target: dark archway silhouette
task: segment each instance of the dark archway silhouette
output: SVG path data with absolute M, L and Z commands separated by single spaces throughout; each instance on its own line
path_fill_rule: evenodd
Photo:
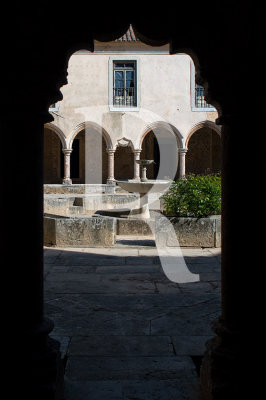
M 256 234 L 258 228 L 265 225 L 265 192 L 263 183 L 265 179 L 265 135 L 260 116 L 264 114 L 264 93 L 261 89 L 261 78 L 257 67 L 263 65 L 265 27 L 264 16 L 259 7 L 234 4 L 227 5 L 217 1 L 211 7 L 202 3 L 196 5 L 191 13 L 191 4 L 179 6 L 179 19 L 168 3 L 151 18 L 144 13 L 129 20 L 126 11 L 122 19 L 107 9 L 104 15 L 100 6 L 68 9 L 56 2 L 52 7 L 42 4 L 37 8 L 10 3 L 3 4 L 2 13 L 7 24 L 1 24 L 2 52 L 6 62 L 1 63 L 3 82 L 1 94 L 1 184 L 9 199 L 8 206 L 10 210 L 16 210 L 18 193 L 28 195 L 20 197 L 19 206 L 31 223 L 19 225 L 16 213 L 3 213 L 1 221 L 1 249 L 3 269 L 3 282 L 10 285 L 12 304 L 4 296 L 5 346 L 8 354 L 3 363 L 9 366 L 11 361 L 14 368 L 5 368 L 5 382 L 11 382 L 10 391 L 19 389 L 20 397 L 42 400 L 59 398 L 60 368 L 57 343 L 48 339 L 53 327 L 52 322 L 44 318 L 43 311 L 42 211 L 43 157 L 43 125 L 53 120 L 48 111 L 49 105 L 61 99 L 60 87 L 67 83 L 67 62 L 73 51 L 84 48 L 93 50 L 93 40 L 111 40 L 122 36 L 131 22 L 142 40 L 153 45 L 170 42 L 172 53 L 183 52 L 191 55 L 196 66 L 196 81 L 204 86 L 206 93 L 206 101 L 219 109 L 219 124 L 223 126 L 222 133 L 223 158 L 222 165 L 223 202 L 222 211 L 222 315 L 215 327 L 215 338 L 209 343 L 201 372 L 201 383 L 204 399 L 243 398 L 249 387 L 256 392 L 257 380 L 244 379 L 250 366 L 244 360 L 252 344 L 248 334 L 257 330 L 253 310 L 257 310 L 262 303 L 257 293 L 246 295 L 251 281 L 256 281 L 251 274 L 251 265 L 260 270 L 266 260 L 258 249 L 263 249 L 265 244 L 265 234 Z M 249 210 L 260 210 L 259 224 L 252 218 L 242 218 Z M 10 258 L 14 226 L 18 240 Z M 246 154 L 252 135 L 256 148 Z M 250 91 L 249 113 L 246 112 L 247 87 Z M 245 190 L 240 202 L 239 197 L 248 182 L 252 182 L 250 190 Z M 1 209 L 6 210 L 6 196 L 1 196 Z M 30 238 L 30 253 L 25 247 L 24 237 Z M 13 151 L 12 164 L 7 161 L 11 147 Z M 246 166 L 244 175 L 240 173 L 239 165 Z M 47 21 L 51 24 L 47 33 Z M 245 250 L 238 246 L 245 244 Z

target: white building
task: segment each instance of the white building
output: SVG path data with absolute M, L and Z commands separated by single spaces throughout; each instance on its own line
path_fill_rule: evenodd
M 220 168 L 220 129 L 214 122 L 217 117 L 217 111 L 204 100 L 203 88 L 195 84 L 195 69 L 191 58 L 185 54 L 169 55 L 169 45 L 151 47 L 138 40 L 131 27 L 122 38 L 112 42 L 95 42 L 95 52 L 79 51 L 71 56 L 68 71 L 68 84 L 62 88 L 64 100 L 50 107 L 50 111 L 54 117 L 54 122 L 45 125 L 44 140 L 45 146 L 44 183 L 50 184 L 61 183 L 80 183 L 93 184 L 110 182 L 116 179 L 124 179 L 139 178 L 139 165 L 134 161 L 140 158 L 155 160 L 155 164 L 148 169 L 148 177 L 182 177 L 187 172 L 202 173 L 208 171 L 217 172 Z

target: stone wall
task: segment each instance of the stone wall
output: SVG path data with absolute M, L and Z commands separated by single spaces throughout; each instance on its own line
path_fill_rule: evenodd
M 208 119 L 214 121 L 218 116 L 216 111 L 210 112 L 204 110 L 193 112 L 191 108 L 191 86 L 195 77 L 191 77 L 191 58 L 185 54 L 177 54 L 169 55 L 169 45 L 158 48 L 145 46 L 141 43 L 125 43 L 110 42 L 101 44 L 101 48 L 98 52 L 96 44 L 94 53 L 80 51 L 73 54 L 69 61 L 68 74 L 69 84 L 61 88 L 64 98 L 59 104 L 59 116 L 54 113 L 54 124 L 60 128 L 67 138 L 71 136 L 78 125 L 87 121 L 91 121 L 104 129 L 109 135 L 114 148 L 118 140 L 125 137 L 131 140 L 135 148 L 139 148 L 139 144 L 144 133 L 150 125 L 157 121 L 165 121 L 177 128 L 185 140 L 192 127 Z M 109 63 L 111 58 L 121 57 L 122 55 L 128 58 L 137 59 L 139 67 L 139 74 L 137 78 L 139 84 L 140 104 L 140 110 L 133 113 L 125 111 L 121 112 L 111 112 L 109 106 L 109 83 L 112 77 L 109 73 Z M 132 44 L 135 48 L 132 54 Z
M 45 184 L 44 187 L 44 194 L 74 194 L 72 195 L 79 194 L 86 194 L 90 193 L 94 194 L 99 193 L 107 193 L 114 194 L 117 188 L 114 185 L 110 184 L 95 184 L 97 185 L 91 184 L 74 184 L 70 185 L 56 184 Z
M 67 143 L 71 142 L 78 126 L 85 123 L 90 125 L 88 133 L 94 130 L 101 134 L 102 128 L 108 135 L 108 147 L 115 149 L 118 142 L 123 136 L 131 141 L 135 149 L 139 149 L 145 132 L 159 123 L 164 122 L 174 127 L 185 140 L 192 128 L 206 120 L 213 121 L 219 116 L 216 111 L 197 110 L 197 112 L 192 111 L 191 88 L 194 83 L 194 72 L 192 59 L 187 54 L 175 54 L 170 56 L 168 44 L 157 49 L 139 42 L 133 43 L 112 42 L 104 43 L 96 42 L 94 53 L 81 50 L 73 54 L 69 61 L 68 74 L 69 84 L 61 88 L 64 97 L 62 101 L 58 103 L 58 112 L 53 114 L 54 119 L 53 124 L 62 131 Z M 137 79 L 140 101 L 135 112 L 124 110 L 120 112 L 109 107 L 110 102 L 109 93 L 113 89 L 108 86 L 112 80 L 111 61 L 122 56 L 136 61 L 138 66 Z M 82 131 L 75 138 L 80 141 L 80 166 L 79 177 L 71 176 L 73 183 L 106 183 L 108 174 L 107 165 L 106 142 L 102 145 L 103 153 L 97 158 L 97 149 L 93 146 L 86 146 L 87 138 Z M 115 179 L 128 179 L 133 178 L 133 156 L 129 149 L 118 148 L 115 157 Z M 149 133 L 144 140 L 141 158 L 156 159 L 153 147 L 152 133 Z M 197 161 L 191 161 L 194 165 L 188 168 L 194 171 L 210 168 L 209 164 L 201 160 L 202 166 L 197 167 Z M 157 173 L 159 165 L 148 168 L 148 178 L 153 179 Z M 99 171 L 102 166 L 102 182 L 99 178 Z M 164 173 L 161 178 L 170 174 Z M 191 155 L 190 159 L 194 150 L 190 149 Z M 58 183 L 53 180 L 48 183 Z M 132 45 L 135 50 L 132 54 Z M 212 165 L 217 170 L 217 165 Z
M 158 215 L 155 220 L 156 240 L 157 245 L 161 247 L 174 247 L 178 246 L 183 247 L 221 247 L 221 215 L 215 215 L 205 218 L 173 217 L 169 218 L 176 234 L 176 237 L 169 232 L 168 221 Z
M 44 244 L 49 246 L 50 245 L 61 247 L 105 247 L 114 246 L 116 239 L 116 222 L 114 218 L 98 217 L 69 218 L 58 216 L 49 216 L 47 214 L 44 218 Z

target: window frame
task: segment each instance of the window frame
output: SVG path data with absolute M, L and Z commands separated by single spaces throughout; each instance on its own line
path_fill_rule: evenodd
M 140 105 L 140 79 L 139 64 L 139 60 L 137 57 L 127 56 L 118 56 L 116 57 L 110 57 L 109 60 L 109 110 L 115 112 L 134 112 L 139 111 Z M 114 103 L 114 85 L 115 67 L 114 69 L 115 62 L 122 62 L 129 63 L 131 62 L 135 64 L 135 92 L 136 90 L 135 99 L 135 104 L 137 105 L 131 106 L 116 106 Z
M 193 62 L 191 60 L 190 65 L 190 84 L 191 106 L 191 110 L 194 112 L 203 112 L 201 111 L 209 112 L 209 111 L 213 112 L 217 112 L 216 108 L 212 106 L 213 107 L 196 107 L 195 100 L 196 90 L 195 71 L 195 67 Z
M 55 107 L 51 107 L 50 105 L 49 109 L 49 112 L 58 112 L 59 110 L 59 102 L 54 103 L 55 105 Z

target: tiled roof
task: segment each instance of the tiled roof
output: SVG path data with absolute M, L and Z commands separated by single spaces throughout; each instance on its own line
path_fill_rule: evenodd
M 126 33 L 120 38 L 115 40 L 115 41 L 120 42 L 136 42 L 140 40 L 136 37 L 136 36 L 134 31 L 132 25 L 130 25 Z

